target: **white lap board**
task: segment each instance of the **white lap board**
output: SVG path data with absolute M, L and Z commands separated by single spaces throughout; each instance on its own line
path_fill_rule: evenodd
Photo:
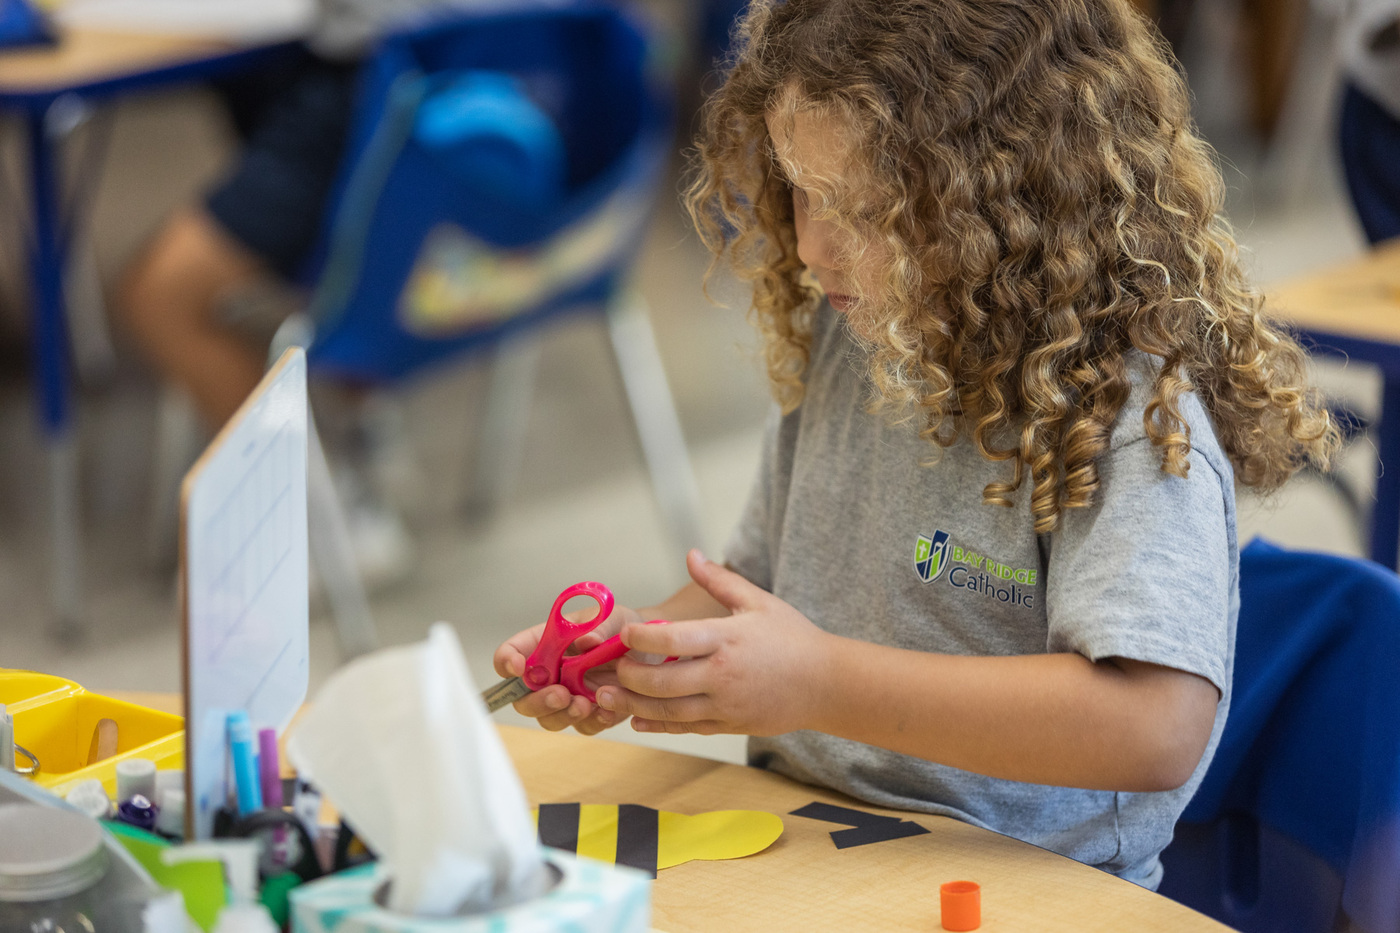
M 186 839 L 209 839 L 216 810 L 227 801 L 233 786 L 227 744 L 226 718 L 231 711 L 246 709 L 255 729 L 274 727 L 281 733 L 306 697 L 308 681 L 308 553 L 307 498 L 308 413 L 305 354 L 296 348 L 287 350 L 187 475 L 182 490 L 181 569 L 186 755 Z

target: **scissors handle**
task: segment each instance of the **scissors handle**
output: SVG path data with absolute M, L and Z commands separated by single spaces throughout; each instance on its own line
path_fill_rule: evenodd
M 614 596 L 604 584 L 589 581 L 572 585 L 559 594 L 551 609 L 541 640 L 527 660 L 523 680 L 533 690 L 537 691 L 560 681 L 565 652 L 578 638 L 594 629 L 610 615 L 614 606 Z M 589 621 L 572 623 L 563 616 L 563 607 L 572 597 L 583 596 L 594 599 L 598 604 L 598 611 Z
M 596 702 L 596 693 L 585 684 L 584 675 L 590 670 L 598 666 L 620 658 L 628 652 L 629 648 L 623 644 L 619 634 L 611 637 L 593 648 L 578 655 L 564 659 L 561 666 L 560 682 L 569 689 L 572 694 L 585 697 L 591 702 Z M 665 624 L 664 620 L 651 620 L 645 624 Z

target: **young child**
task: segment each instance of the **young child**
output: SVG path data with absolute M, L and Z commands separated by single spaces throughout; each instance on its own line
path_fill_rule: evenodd
M 1207 146 L 1192 133 L 1186 90 L 1151 29 L 1123 0 L 755 0 L 741 28 L 736 62 L 708 108 L 690 207 L 705 240 L 749 281 L 777 402 L 756 484 L 722 566 L 690 554 L 692 583 L 656 607 L 617 611 L 581 648 L 619 630 L 636 651 L 685 658 L 662 666 L 623 658 L 598 692 L 598 707 L 556 685 L 516 704 L 547 727 L 596 732 L 630 717 L 637 731 L 749 734 L 751 763 L 881 805 L 953 816 L 1070 856 L 1152 888 L 1162 877 L 1158 854 L 1210 761 L 1228 709 L 1239 583 L 1233 483 L 1275 488 L 1304 462 L 1327 463 L 1336 433 L 1304 381 L 1304 353 L 1260 314 L 1261 297 L 1247 284 L 1220 209 L 1223 187 Z M 539 628 L 515 635 L 494 656 L 501 675 L 519 675 Z

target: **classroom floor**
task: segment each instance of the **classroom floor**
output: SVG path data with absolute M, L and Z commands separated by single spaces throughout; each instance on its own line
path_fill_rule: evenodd
M 664 535 L 599 323 L 578 320 L 545 335 L 544 360 L 530 418 L 525 460 L 512 495 L 490 520 L 469 522 L 459 514 L 485 376 L 480 366 L 460 366 L 415 385 L 397 396 L 405 441 L 386 472 L 414 534 L 418 556 L 411 578 L 374 596 L 377 627 L 385 645 L 417 640 L 438 619 L 456 626 L 480 685 L 491 683 L 490 654 L 503 637 L 541 620 L 559 589 L 582 578 L 604 581 L 629 605 L 659 599 L 685 580 L 683 565 Z M 116 377 L 82 393 L 80 426 L 85 500 L 88 637 L 79 644 L 57 644 L 48 634 L 47 518 L 43 461 L 25 378 L 0 380 L 0 664 L 66 675 L 93 689 L 180 689 L 172 571 L 151 566 L 144 547 L 149 530 L 146 479 L 154 427 L 152 381 L 128 360 Z M 711 307 L 699 288 L 706 261 L 674 198 L 664 198 L 638 268 L 639 288 L 647 297 L 703 494 L 705 547 L 717 554 L 737 515 L 756 461 L 759 430 L 768 401 L 742 308 Z M 1260 162 L 1249 143 L 1233 141 L 1226 129 L 1211 138 L 1227 157 L 1231 214 L 1258 280 L 1266 285 L 1355 254 L 1363 247 L 1323 134 L 1314 126 L 1292 150 Z M 1257 533 L 1291 546 L 1360 554 L 1360 529 L 1333 487 L 1304 475 L 1267 503 L 1241 496 L 1241 544 Z M 1363 413 L 1374 409 L 1379 381 L 1364 368 L 1325 366 L 1324 384 Z M 742 760 L 743 742 L 735 737 L 643 737 L 621 728 L 614 736 L 730 760 Z M 332 625 L 318 607 L 312 622 L 312 692 L 339 661 Z M 1373 450 L 1363 442 L 1347 455 L 1343 472 L 1368 490 Z M 501 721 L 519 721 L 508 709 Z

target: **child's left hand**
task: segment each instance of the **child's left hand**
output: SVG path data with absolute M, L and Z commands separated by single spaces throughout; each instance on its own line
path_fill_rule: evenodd
M 814 720 L 832 669 L 830 658 L 833 637 L 822 631 L 796 609 L 723 566 L 707 561 L 697 550 L 686 557 L 691 578 L 733 614 L 727 617 L 672 622 L 665 625 L 628 625 L 622 632 L 623 643 L 640 652 L 683 659 L 659 666 L 624 658 L 617 665 L 618 685 L 599 689 L 598 704 L 619 719 L 630 714 L 636 731 L 677 733 L 771 735 L 808 728 Z

